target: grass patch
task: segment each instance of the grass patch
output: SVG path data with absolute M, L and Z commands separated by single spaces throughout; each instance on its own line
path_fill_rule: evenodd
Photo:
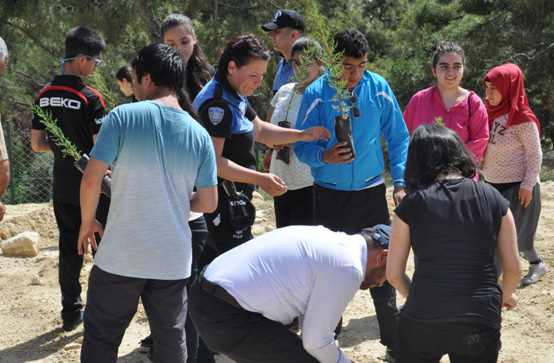
M 550 180 L 553 180 L 554 182 L 554 169 L 551 170 L 542 172 L 538 175 L 540 176 L 540 181 L 542 182 Z

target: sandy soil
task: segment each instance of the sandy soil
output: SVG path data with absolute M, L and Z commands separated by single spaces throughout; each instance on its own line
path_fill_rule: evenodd
M 7 207 L 7 213 L 4 221 L 0 223 L 0 241 L 24 231 L 38 231 L 41 236 L 40 254 L 33 258 L 16 258 L 0 255 L 0 362 L 78 362 L 83 331 L 81 326 L 73 332 L 63 332 L 59 318 L 60 296 L 57 280 L 57 229 L 51 207 L 46 204 L 28 204 Z M 554 250 L 552 246 L 554 239 L 554 183 L 550 181 L 542 184 L 542 214 L 536 239 L 536 244 L 540 254 L 551 270 L 539 283 L 517 290 L 521 302 L 514 311 L 503 313 L 502 348 L 499 361 L 514 363 L 536 362 L 541 363 L 554 362 Z M 349 305 L 344 315 L 344 328 L 340 340 L 340 345 L 351 359 L 361 362 L 381 362 L 384 357 L 384 348 L 379 343 L 378 327 L 369 292 L 360 291 Z M 125 335 L 119 351 L 119 362 L 149 362 L 145 355 L 137 350 L 139 341 L 148 334 L 148 325 L 143 309 L 140 307 Z M 256 200 L 259 216 L 255 230 L 258 234 L 273 228 L 272 203 Z M 93 260 L 87 256 L 81 279 L 85 289 L 88 275 Z M 231 362 L 226 357 L 217 357 L 218 363 Z M 40 278 L 40 285 L 32 285 L 32 279 Z M 522 261 L 525 275 L 528 265 L 526 261 Z M 404 301 L 400 296 L 397 304 L 402 305 Z M 449 362 L 446 357 L 441 362 Z

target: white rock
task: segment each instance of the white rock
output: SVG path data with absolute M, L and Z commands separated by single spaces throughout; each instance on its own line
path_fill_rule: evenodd
M 253 224 L 251 231 L 254 236 L 258 236 L 263 234 L 265 232 L 263 226 L 259 225 L 260 224 L 255 224 L 254 226 Z
M 81 344 L 77 343 L 70 343 L 68 344 L 63 348 L 67 350 L 79 349 L 81 348 Z
M 7 256 L 20 257 L 34 257 L 38 255 L 39 251 L 39 245 L 40 237 L 39 233 L 35 232 L 28 231 L 19 234 L 15 236 L 8 239 L 2 243 L 2 250 L 3 254 Z
M 31 281 L 31 285 L 42 285 L 42 282 L 39 276 L 37 275 L 36 275 L 32 277 Z
M 253 191 L 252 198 L 253 199 L 260 199 L 262 201 L 264 200 L 263 196 L 258 192 L 257 191 Z

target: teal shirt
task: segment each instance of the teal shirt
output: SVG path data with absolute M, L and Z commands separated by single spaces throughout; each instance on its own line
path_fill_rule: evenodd
M 90 156 L 113 165 L 111 207 L 103 239 L 95 258 L 95 264 L 103 270 L 111 273 L 131 277 L 170 280 L 190 277 L 191 251 L 191 234 L 188 224 L 190 209 L 190 198 L 194 187 L 201 188 L 217 185 L 215 154 L 210 137 L 203 127 L 186 112 L 153 101 L 143 101 L 118 107 L 107 116 Z

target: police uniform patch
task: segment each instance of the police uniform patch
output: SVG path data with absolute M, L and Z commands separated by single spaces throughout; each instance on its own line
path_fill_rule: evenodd
M 218 125 L 223 119 L 224 115 L 225 112 L 223 108 L 217 107 L 211 107 L 209 108 L 208 109 L 208 115 L 210 120 L 214 125 Z

